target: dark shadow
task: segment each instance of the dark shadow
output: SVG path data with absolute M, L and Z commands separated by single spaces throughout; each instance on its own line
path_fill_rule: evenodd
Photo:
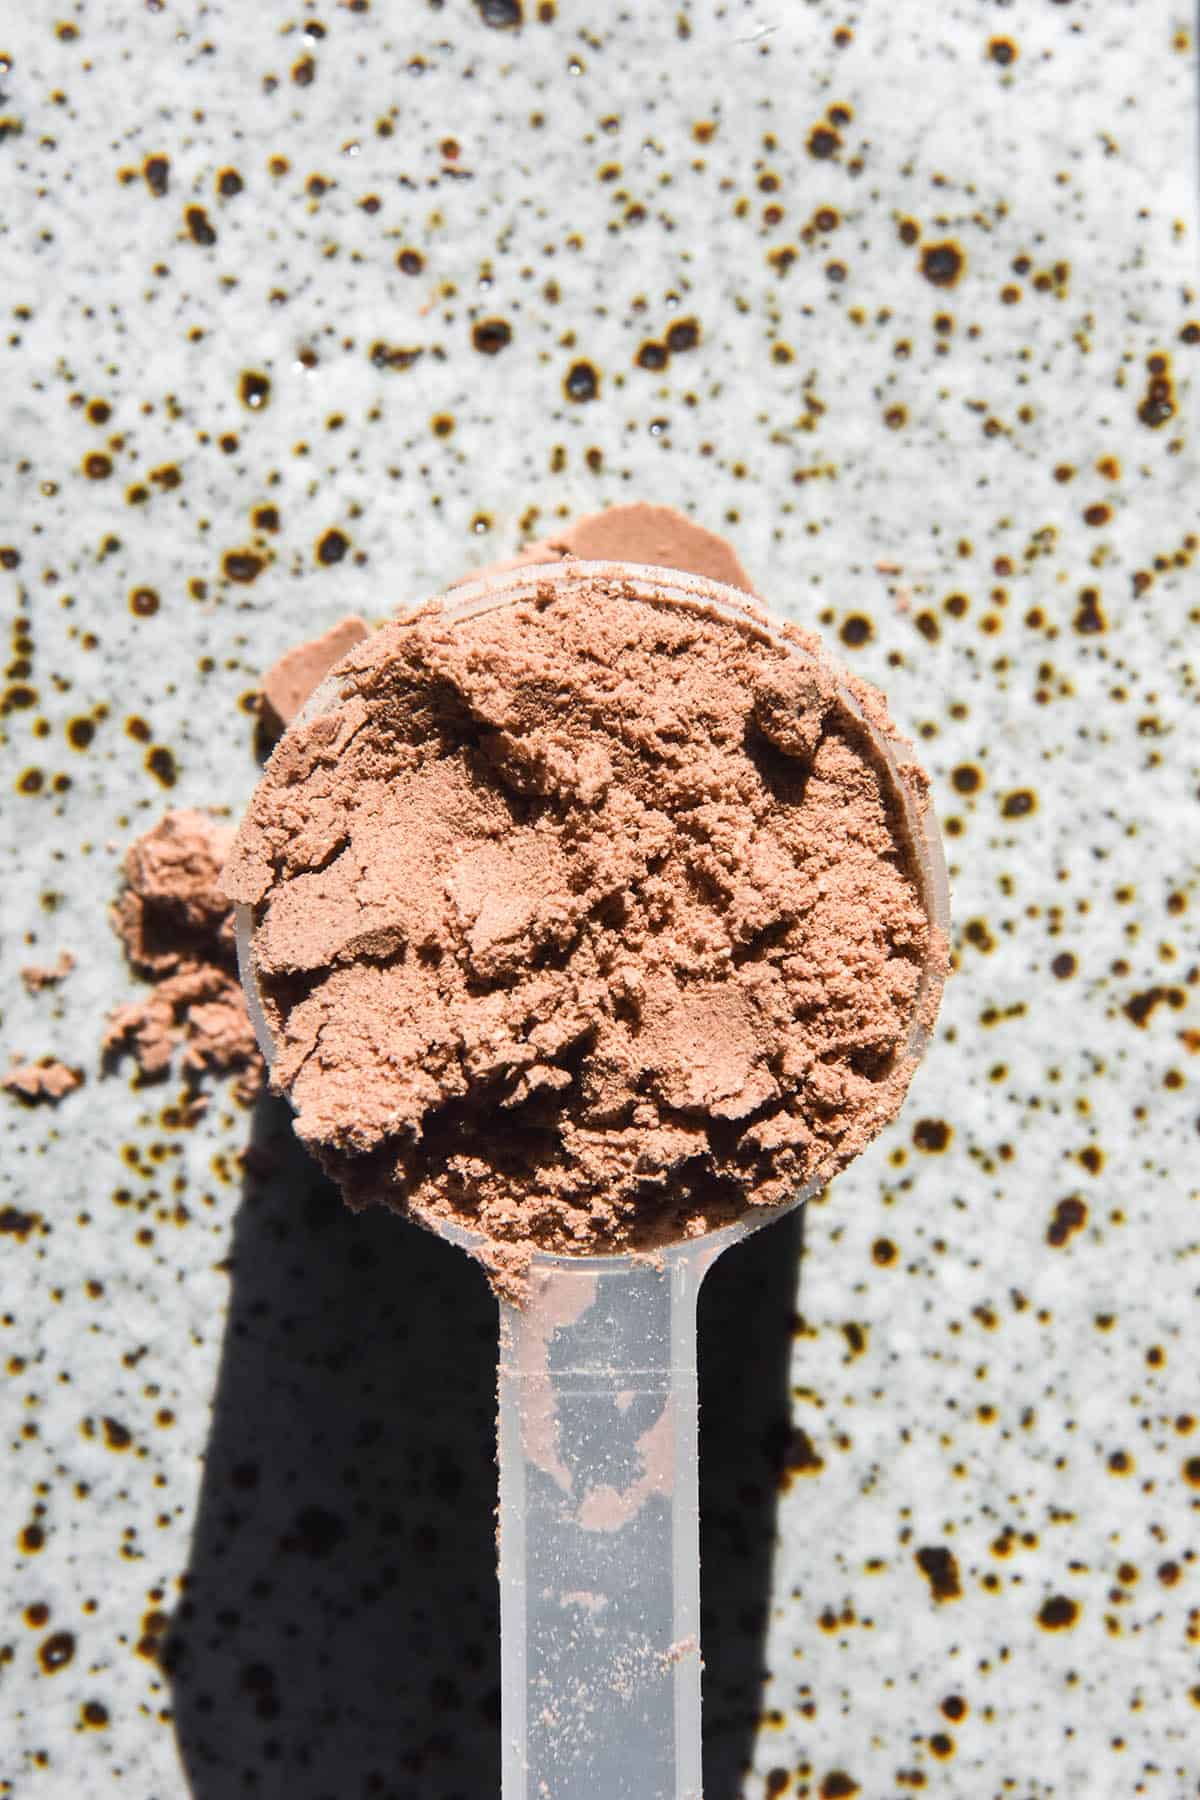
M 195 1800 L 360 1800 L 483 1800 L 499 1795 L 499 1658 L 494 1536 L 496 1307 L 479 1270 L 458 1250 L 380 1210 L 354 1216 L 295 1141 L 287 1107 L 265 1100 L 255 1110 L 243 1196 L 233 1231 L 231 1298 L 185 1590 L 165 1633 L 142 1644 L 170 1673 L 178 1745 Z M 788 1219 L 727 1255 L 707 1280 L 701 1296 L 702 1474 L 707 1799 L 736 1800 L 759 1712 L 781 1431 L 786 1435 L 798 1222 Z
M 803 1243 L 803 1208 L 725 1252 L 701 1287 L 699 1311 L 701 1618 L 705 1800 L 740 1800 L 761 1717 L 778 1494 L 793 1455 L 791 1416 L 791 1363 L 799 1261 Z

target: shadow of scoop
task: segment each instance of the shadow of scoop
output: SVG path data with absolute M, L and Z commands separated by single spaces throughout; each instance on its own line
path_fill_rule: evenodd
M 233 1228 L 231 1297 L 188 1575 L 163 1645 L 181 1757 L 195 1800 L 359 1800 L 486 1800 L 500 1791 L 498 1594 L 495 1561 L 496 1305 L 478 1268 L 457 1249 L 381 1210 L 352 1215 L 295 1139 L 287 1106 L 267 1098 L 256 1107 L 242 1202 Z M 701 1303 L 702 1468 L 707 1796 L 735 1800 L 757 1726 L 775 1508 L 770 1446 L 789 1410 L 788 1377 L 799 1221 L 791 1217 L 728 1252 L 706 1284 Z

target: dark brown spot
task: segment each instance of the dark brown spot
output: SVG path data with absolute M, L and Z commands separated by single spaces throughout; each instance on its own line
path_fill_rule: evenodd
M 1157 1007 L 1165 1003 L 1178 1010 L 1185 1002 L 1183 989 L 1154 986 L 1131 997 L 1124 1005 L 1123 1012 L 1138 1028 L 1145 1028 Z
M 209 220 L 205 209 L 196 204 L 185 209 L 185 222 L 190 236 L 196 244 L 209 248 L 217 242 L 217 234 Z
M 965 256 L 959 246 L 950 240 L 936 244 L 928 245 L 922 250 L 920 266 L 921 272 L 930 283 L 939 287 L 951 287 L 957 284 L 965 268 Z
M 277 532 L 281 529 L 281 518 L 278 508 L 273 505 L 267 504 L 255 508 L 252 513 L 252 523 L 258 531 Z
M 1072 1628 L 1078 1620 L 1080 1608 L 1078 1603 L 1066 1596 L 1059 1595 L 1051 1597 L 1044 1602 L 1037 1615 L 1037 1621 L 1042 1628 L 1048 1631 L 1058 1631 Z
M 37 1554 L 45 1545 L 45 1533 L 43 1528 L 34 1522 L 23 1527 L 18 1537 L 18 1543 L 21 1549 L 29 1554 Z
M 952 1127 L 943 1120 L 926 1118 L 917 1121 L 913 1128 L 912 1139 L 915 1146 L 920 1150 L 928 1154 L 943 1153 L 950 1144 L 953 1134 Z
M 394 346 L 381 341 L 376 341 L 369 352 L 370 360 L 377 368 L 404 371 L 412 367 L 424 353 L 422 348 Z
M 1057 1202 L 1046 1231 L 1046 1241 L 1054 1247 L 1063 1247 L 1074 1234 L 1086 1225 L 1088 1218 L 1088 1209 L 1084 1201 L 1076 1196 L 1069 1196 Z
M 959 1599 L 962 1592 L 957 1560 L 946 1546 L 927 1546 L 919 1549 L 915 1554 L 915 1562 L 929 1583 L 933 1599 L 939 1604 Z
M 452 415 L 440 413 L 434 415 L 430 422 L 432 431 L 436 437 L 445 439 L 451 435 L 455 428 L 455 421 Z
M 111 477 L 113 470 L 113 461 L 107 454 L 100 452 L 92 452 L 84 457 L 82 465 L 83 473 L 91 480 L 102 480 Z
M 910 247 L 918 242 L 920 235 L 920 227 L 916 221 L 909 217 L 904 217 L 899 220 L 897 227 L 897 232 L 901 242 Z
M 473 327 L 472 338 L 475 349 L 482 354 L 492 356 L 498 354 L 511 343 L 513 334 L 508 322 L 499 318 L 490 318 L 479 322 Z
M 226 552 L 222 560 L 222 570 L 227 579 L 239 584 L 247 585 L 253 582 L 265 567 L 265 559 L 254 550 L 242 548 Z
M 941 1702 L 941 1710 L 944 1716 L 953 1722 L 959 1722 L 966 1716 L 968 1709 L 965 1699 L 958 1695 L 949 1695 Z
M 66 729 L 66 737 L 71 747 L 79 751 L 87 750 L 94 738 L 96 726 L 92 719 L 85 717 L 76 717 L 68 722 Z
M 423 254 L 414 248 L 403 248 L 396 254 L 396 263 L 401 272 L 410 276 L 417 276 L 423 271 L 425 264 Z
M 1017 789 L 1005 795 L 1001 804 L 1002 817 L 1013 819 L 1027 817 L 1036 810 L 1036 797 L 1031 790 Z
M 84 1703 L 81 1709 L 81 1716 L 84 1723 L 91 1729 L 103 1729 L 108 1726 L 110 1716 L 108 1710 L 100 1701 L 91 1700 Z
M 136 715 L 131 715 L 126 719 L 125 729 L 128 736 L 135 741 L 145 744 L 149 742 L 152 735 L 150 727 L 145 720 Z
M 239 385 L 239 392 L 242 403 L 252 410 L 260 410 L 269 403 L 271 395 L 271 382 L 268 376 L 259 371 L 247 370 L 242 373 Z
M 701 330 L 698 320 L 690 317 L 675 321 L 669 328 L 666 335 L 667 347 L 671 354 L 683 354 L 697 347 L 701 340 Z
M 1019 53 L 1017 45 L 1010 39 L 1005 37 L 992 37 L 989 41 L 987 47 L 987 54 L 990 59 L 1003 67 L 1011 66 L 1017 58 Z
M 1094 503 L 1085 508 L 1082 515 L 1086 524 L 1094 528 L 1102 526 L 1108 522 L 1112 516 L 1111 508 L 1106 503 Z
M 1176 410 L 1174 390 L 1171 376 L 1169 359 L 1163 352 L 1156 352 L 1147 359 L 1148 381 L 1146 393 L 1138 408 L 1138 417 L 1143 424 L 1152 429 L 1157 429 L 1173 416 Z
M 129 595 L 129 609 L 136 617 L 152 617 L 159 609 L 160 601 L 158 593 L 151 588 L 136 588 Z
M 564 390 L 568 399 L 577 403 L 591 402 L 598 397 L 600 389 L 600 377 L 594 366 L 586 361 L 577 361 L 570 366 L 564 380 Z
M 807 142 L 808 153 L 817 160 L 829 160 L 835 157 L 842 141 L 839 132 L 830 125 L 823 124 L 815 127 L 810 131 Z
M 132 1435 L 128 1428 L 118 1421 L 106 1415 L 102 1421 L 104 1438 L 108 1447 L 116 1451 L 123 1451 L 129 1448 L 132 1442 Z
M 474 0 L 484 24 L 494 29 L 515 29 L 521 27 L 523 20 L 523 12 L 521 0 Z
M 330 528 L 319 539 L 316 546 L 316 559 L 322 566 L 332 566 L 341 562 L 347 554 L 350 548 L 349 538 L 338 528 Z
M 1191 1487 L 1200 1488 L 1200 1456 L 1188 1458 L 1182 1465 L 1182 1473 L 1185 1480 Z
M 164 155 L 157 154 L 147 156 L 143 164 L 143 174 L 150 192 L 156 197 L 162 197 L 167 193 L 169 185 L 169 159 Z
M 821 1800 L 851 1800 L 862 1792 L 860 1786 L 845 1770 L 835 1769 L 827 1773 L 822 1780 L 819 1792 Z
M 227 167 L 219 172 L 216 178 L 216 188 L 219 195 L 224 198 L 231 198 L 242 192 L 244 187 L 243 178 L 237 170 L 231 167 Z
M 297 61 L 293 66 L 291 72 L 291 77 L 296 86 L 307 87 L 316 80 L 317 68 L 314 58 L 306 55 Z
M 71 1663 L 75 1652 L 76 1641 L 73 1635 L 66 1631 L 59 1631 L 47 1638 L 40 1647 L 38 1653 L 39 1661 L 44 1672 L 48 1674 L 54 1673 Z
M 146 769 L 166 788 L 175 786 L 178 776 L 176 760 L 170 749 L 164 746 L 156 746 L 148 750 L 144 760 Z
M 30 767 L 21 772 L 16 779 L 15 788 L 18 793 L 28 796 L 36 795 L 41 792 L 45 784 L 45 777 L 42 770 L 34 767 Z
M 634 359 L 637 366 L 652 371 L 659 371 L 666 367 L 669 360 L 669 354 L 665 345 L 653 340 L 648 340 L 641 345 L 636 354 Z
M 870 641 L 874 635 L 872 621 L 863 614 L 850 614 L 842 623 L 839 634 L 842 642 L 852 648 L 860 647 Z
M 966 795 L 977 793 L 983 784 L 982 772 L 973 764 L 963 764 L 955 767 L 951 774 L 952 785 L 958 793 Z
M 872 1247 L 872 1256 L 875 1263 L 882 1267 L 890 1266 L 896 1261 L 898 1253 L 894 1244 L 886 1238 L 877 1238 Z
M 1064 951 L 1055 955 L 1050 964 L 1051 970 L 1055 977 L 1060 980 L 1067 979 L 1075 974 L 1077 967 L 1077 960 L 1074 954 L 1068 951 Z
M 10 571 L 16 569 L 19 565 L 21 560 L 19 551 L 11 546 L 2 546 L 0 550 L 0 567 Z
M 1100 605 L 1100 597 L 1097 589 L 1087 588 L 1080 591 L 1079 604 L 1073 618 L 1074 629 L 1081 634 L 1102 634 L 1107 628 L 1107 622 Z

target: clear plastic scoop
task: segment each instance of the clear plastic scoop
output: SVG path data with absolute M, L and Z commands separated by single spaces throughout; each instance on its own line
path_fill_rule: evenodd
M 696 1306 L 701 1281 L 722 1250 L 801 1203 L 824 1184 L 820 1176 L 783 1207 L 756 1210 L 733 1225 L 646 1256 L 570 1257 L 535 1254 L 525 1304 L 500 1303 L 499 1394 L 499 1576 L 501 1589 L 503 1800 L 701 1800 L 701 1735 Z M 630 565 L 574 563 L 524 569 L 457 589 L 442 605 L 451 623 L 530 598 L 547 582 L 568 581 L 582 571 L 619 578 L 626 592 L 708 611 L 753 628 L 804 661 L 809 656 L 742 592 L 671 571 Z M 863 715 L 852 693 L 842 690 L 843 703 L 868 727 L 914 850 L 925 909 L 935 931 L 944 935 L 948 917 L 946 873 L 933 814 L 919 810 L 897 767 L 896 750 Z M 273 1048 L 257 992 L 251 909 L 237 908 L 239 965 L 258 1040 L 269 1063 Z M 907 1052 L 915 1059 L 924 1050 L 940 977 L 926 970 L 915 1005 Z M 338 700 L 336 670 L 311 697 L 300 718 L 305 722 Z M 483 1241 L 462 1227 L 439 1223 L 442 1236 L 474 1253 Z

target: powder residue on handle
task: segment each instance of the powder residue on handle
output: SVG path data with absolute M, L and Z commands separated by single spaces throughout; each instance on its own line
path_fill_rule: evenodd
M 357 1207 L 372 1202 L 474 1230 L 496 1245 L 590 1254 L 641 1248 L 702 1233 L 835 1174 L 899 1107 L 913 1068 L 906 1044 L 924 969 L 938 960 L 891 780 L 829 666 L 715 612 L 645 599 L 584 567 L 525 600 L 453 622 L 433 607 L 382 628 L 339 665 L 337 704 L 281 740 L 242 826 L 223 879 L 228 894 L 255 907 L 258 982 L 277 1050 L 272 1077 L 297 1108 L 297 1129 Z

